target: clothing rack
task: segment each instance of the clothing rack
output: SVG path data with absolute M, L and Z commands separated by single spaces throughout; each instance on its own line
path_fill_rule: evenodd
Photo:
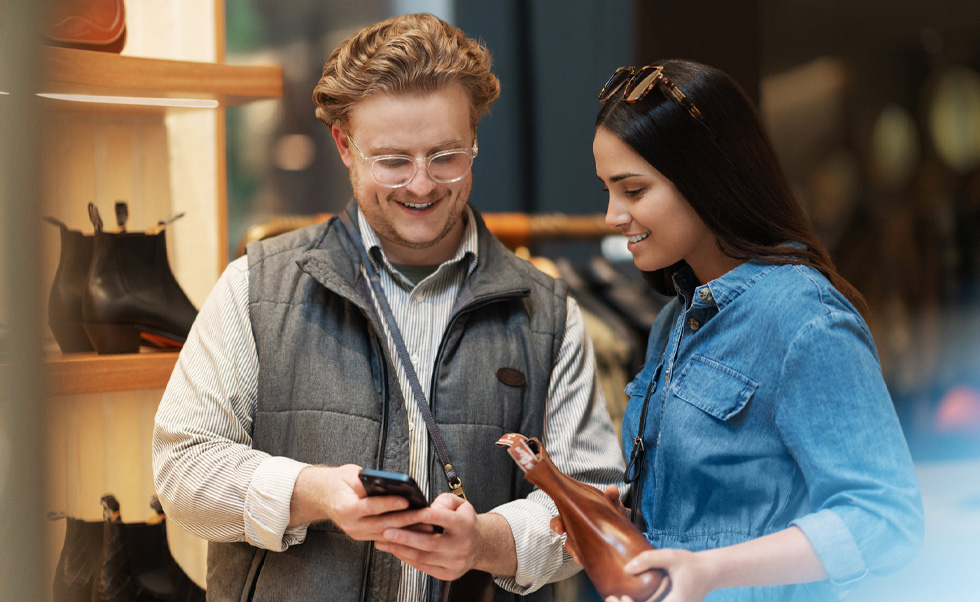
M 569 215 L 559 213 L 543 214 L 530 214 L 515 212 L 501 212 L 499 213 L 481 213 L 488 228 L 504 245 L 513 250 L 527 246 L 533 242 L 543 240 L 582 240 L 598 238 L 618 232 L 606 226 L 603 214 Z M 290 231 L 328 220 L 333 214 L 322 213 L 310 215 L 291 215 L 277 216 L 249 227 L 241 239 L 236 250 L 236 257 L 244 255 L 246 246 L 249 242 L 261 240 Z

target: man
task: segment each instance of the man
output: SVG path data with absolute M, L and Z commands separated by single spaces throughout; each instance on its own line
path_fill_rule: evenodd
M 560 470 L 599 486 L 619 480 L 623 461 L 594 374 L 594 361 L 580 311 L 563 286 L 514 256 L 495 239 L 467 203 L 472 183 L 471 163 L 477 152 L 476 123 L 500 93 L 487 50 L 457 29 L 428 14 L 397 17 L 354 33 L 331 54 L 314 95 L 317 117 L 327 124 L 350 174 L 355 199 L 346 212 L 363 239 L 453 463 L 465 487 L 468 502 L 448 492 L 437 456 L 430 453 L 429 435 L 351 237 L 339 219 L 248 246 L 248 255 L 228 267 L 203 307 L 179 359 L 156 418 L 154 462 L 157 489 L 170 519 L 209 541 L 208 588 L 211 599 L 298 600 L 439 600 L 446 582 L 474 570 L 491 574 L 501 600 L 512 597 L 503 590 L 549 600 L 551 589 L 543 586 L 577 571 L 548 522 L 556 512 L 549 498 L 522 480 L 522 472 L 493 442 L 510 430 L 541 437 Z M 428 509 L 407 511 L 407 501 L 395 496 L 368 497 L 357 476 L 362 466 L 409 473 L 433 501 Z M 451 588 L 454 596 L 473 596 L 474 572 Z M 441 534 L 418 525 L 441 526 Z

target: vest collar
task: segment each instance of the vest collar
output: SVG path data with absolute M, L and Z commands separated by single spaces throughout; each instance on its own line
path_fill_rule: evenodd
M 366 301 L 367 284 L 363 280 L 356 249 L 336 215 L 321 226 L 308 249 L 301 254 L 297 261 L 298 267 L 328 289 L 352 300 L 367 311 L 371 311 Z M 477 264 L 467 281 L 456 307 L 460 308 L 472 301 L 476 302 L 502 297 L 527 297 L 531 294 L 530 286 L 520 275 L 516 262 L 524 261 L 515 256 L 489 232 L 481 215 L 473 208 L 472 213 L 476 223 L 478 243 Z M 352 200 L 347 207 L 356 224 L 357 212 L 356 201 Z

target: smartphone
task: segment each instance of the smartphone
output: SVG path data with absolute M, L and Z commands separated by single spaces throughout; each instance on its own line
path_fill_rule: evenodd
M 359 477 L 369 496 L 382 495 L 396 495 L 406 498 L 409 502 L 409 509 L 416 509 L 428 507 L 428 501 L 414 480 L 408 474 L 363 468 L 359 473 Z

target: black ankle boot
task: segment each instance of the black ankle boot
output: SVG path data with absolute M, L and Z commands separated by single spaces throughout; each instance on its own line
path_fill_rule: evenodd
M 101 222 L 94 207 L 90 207 L 96 231 L 94 235 L 94 250 L 86 288 L 82 297 L 82 314 L 84 329 L 99 354 L 133 353 L 138 351 L 141 339 L 158 346 L 180 347 L 186 339 L 197 311 L 176 280 L 169 265 L 164 226 L 153 232 L 106 232 L 101 229 Z
M 107 494 L 100 499 L 103 506 L 103 534 L 99 568 L 93 587 L 91 601 L 96 602 L 137 602 L 141 589 L 130 565 L 125 542 L 124 533 L 125 526 L 122 522 L 119 503 L 113 495 Z
M 51 217 L 44 218 L 60 228 L 61 244 L 59 264 L 49 293 L 48 322 L 57 342 L 63 353 L 92 351 L 93 347 L 82 325 L 82 294 L 85 289 L 93 253 L 94 239 L 92 235 L 84 235 L 79 231 L 70 229 L 61 221 Z
M 152 522 L 123 523 L 121 517 L 119 503 L 113 495 L 107 494 L 102 499 L 105 517 L 103 543 L 101 550 L 101 568 L 93 588 L 92 602 L 205 602 L 205 590 L 196 585 L 177 563 L 170 552 L 166 530 L 165 517 L 155 500 L 152 505 L 157 512 Z
M 100 570 L 100 560 L 103 541 L 103 521 L 85 521 L 67 516 L 60 513 L 51 513 L 48 517 L 52 520 L 65 519 L 67 523 L 63 546 L 56 569 L 53 584 L 53 602 L 91 602 L 94 583 Z

